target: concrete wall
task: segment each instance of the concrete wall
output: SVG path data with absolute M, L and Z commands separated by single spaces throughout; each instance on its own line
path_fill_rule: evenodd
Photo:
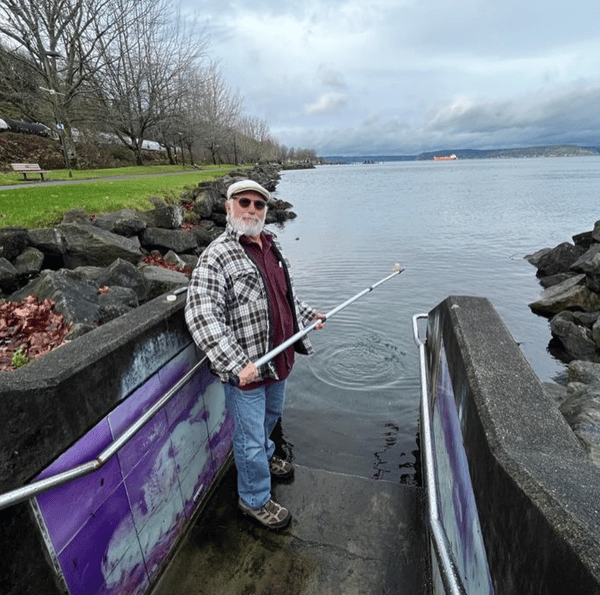
M 156 578 L 179 535 L 207 493 L 230 453 L 232 423 L 225 411 L 221 384 L 204 367 L 164 410 L 160 411 L 128 446 L 99 471 L 34 499 L 0 511 L 0 539 L 4 547 L 0 562 L 0 592 L 7 595 L 41 595 L 62 593 L 66 583 L 71 593 L 102 594 L 123 592 L 125 584 L 139 592 Z M 16 371 L 2 374 L 0 393 L 2 420 L 0 427 L 0 493 L 93 458 L 138 415 L 163 395 L 198 359 L 183 318 L 183 296 L 170 303 L 163 296 Z M 93 545 L 89 552 L 82 551 L 81 542 Z
M 589 595 L 600 593 L 600 469 L 591 462 L 553 402 L 546 397 L 539 381 L 517 345 L 489 301 L 481 298 L 451 296 L 430 312 L 427 333 L 427 348 L 432 364 L 439 349 L 445 351 L 458 412 L 494 588 L 497 594 Z

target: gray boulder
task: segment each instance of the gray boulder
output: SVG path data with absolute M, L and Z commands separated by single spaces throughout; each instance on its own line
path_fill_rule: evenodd
M 534 313 L 546 316 L 551 316 L 568 309 L 590 311 L 600 310 L 600 296 L 590 290 L 584 285 L 586 276 L 584 274 L 580 274 L 557 285 L 545 289 L 538 300 L 528 305 Z
M 581 383 L 589 385 L 594 384 L 600 385 L 600 363 L 589 362 L 589 361 L 574 360 L 568 364 L 568 373 L 569 383 Z
M 596 465 L 600 465 L 600 364 L 588 362 L 573 361 L 569 365 L 569 376 L 570 380 L 567 390 L 567 398 L 560 406 L 560 410 L 571 428 Z
M 591 246 L 571 265 L 571 269 L 577 272 L 584 273 L 593 272 L 600 269 L 600 244 L 596 243 Z
M 135 263 L 139 262 L 142 256 L 138 237 L 127 238 L 90 225 L 72 224 L 59 225 L 58 231 L 64 239 L 65 252 L 63 256 L 66 267 L 71 269 L 81 266 L 108 266 L 118 258 Z
M 596 311 L 585 312 L 581 311 L 573 311 L 569 313 L 571 313 L 573 319 L 577 324 L 585 326 L 591 329 L 598 319 L 600 312 Z
M 592 231 L 588 231 L 572 236 L 573 244 L 584 247 L 587 251 L 597 240 L 594 240 L 593 233 Z
M 203 186 L 198 186 L 194 191 L 194 196 L 193 211 L 198 217 L 206 219 L 210 218 L 215 208 L 224 202 L 225 198 L 213 185 L 207 185 Z
M 89 266 L 81 266 L 74 269 L 72 269 L 76 272 L 81 274 L 90 280 L 94 282 L 99 286 L 98 280 L 104 273 L 107 267 Z
M 185 274 L 160 267 L 149 265 L 143 265 L 139 268 L 149 285 L 149 300 L 189 283 L 189 279 Z
M 591 233 L 592 239 L 596 242 L 600 242 L 600 220 L 595 222 L 594 227 Z
M 584 358 L 595 356 L 597 346 L 593 339 L 591 330 L 586 326 L 577 323 L 572 312 L 564 311 L 552 318 L 550 324 L 552 335 L 560 341 L 570 356 L 577 358 Z
M 113 233 L 127 237 L 131 237 L 140 233 L 146 228 L 147 222 L 135 211 L 131 209 L 125 209 L 116 212 L 99 215 L 94 221 L 94 225 L 100 228 Z
M 171 250 L 169 250 L 164 256 L 164 261 L 168 263 L 176 266 L 181 268 L 185 268 L 186 264 L 182 258 L 178 254 Z
M 564 242 L 551 249 L 537 259 L 537 277 L 543 277 L 557 274 L 570 272 L 571 267 L 586 250 L 581 246 L 576 246 L 568 242 Z
M 58 255 L 62 256 L 66 251 L 65 241 L 64 237 L 57 228 L 28 229 L 28 238 L 30 244 L 44 253 L 51 255 Z
M 192 229 L 192 232 L 196 238 L 198 246 L 207 246 L 223 232 L 225 228 L 216 226 L 214 222 L 209 220 L 202 220 L 199 224 Z
M 142 243 L 147 249 L 158 248 L 172 250 L 178 253 L 191 251 L 199 245 L 195 235 L 191 232 L 180 230 L 172 230 L 150 227 L 145 229 L 141 236 Z
M 45 257 L 43 252 L 33 246 L 29 246 L 20 254 L 14 259 L 14 264 L 20 278 L 23 279 L 28 280 L 38 275 L 41 270 Z
M 600 244 L 593 244 L 571 267 L 573 271 L 586 274 L 586 285 L 591 291 L 600 292 Z
M 10 300 L 19 302 L 29 295 L 36 295 L 40 301 L 49 297 L 56 303 L 56 308 L 73 328 L 69 334 L 70 340 L 92 330 L 98 326 L 126 313 L 139 305 L 138 291 L 146 296 L 146 282 L 134 265 L 124 261 L 118 261 L 112 266 L 105 269 L 95 269 L 91 267 L 83 267 L 75 270 L 63 269 L 57 271 L 45 270 L 34 280 L 10 296 Z M 119 282 L 129 282 L 133 287 L 126 287 L 115 284 Z M 126 268 L 128 275 L 123 272 Z
M 129 262 L 122 259 L 118 259 L 109 266 L 103 269 L 97 280 L 98 286 L 108 286 L 112 288 L 118 287 L 131 289 L 139 302 L 147 301 L 149 291 L 149 285 L 146 279 L 137 266 Z
M 569 425 L 595 464 L 600 466 L 600 386 L 593 387 L 583 387 L 569 396 L 565 402 L 561 404 L 560 409 Z
M 227 223 L 227 221 L 226 214 L 215 211 L 212 215 L 211 219 L 218 227 L 225 228 Z
M 16 290 L 19 286 L 19 279 L 17 270 L 10 261 L 3 257 L 0 257 L 0 291 L 6 294 Z
M 539 282 L 542 287 L 546 288 L 558 285 L 563 282 L 576 276 L 576 273 L 559 273 L 557 274 L 540 278 Z
M 72 326 L 71 329 L 65 337 L 66 340 L 71 341 L 85 334 L 94 330 L 97 328 L 97 324 L 80 323 L 75 322 Z
M 27 230 L 22 228 L 0 228 L 0 256 L 7 260 L 11 261 L 23 251 L 29 243 Z
M 100 324 L 106 323 L 123 315 L 137 307 L 139 304 L 135 290 L 128 287 L 113 286 L 109 288 L 107 293 L 102 293 L 98 295 L 98 320 Z
M 186 268 L 192 270 L 195 268 L 198 262 L 198 257 L 194 255 L 186 254 L 178 255 L 178 259 L 183 262 L 183 268 Z
M 66 269 L 57 271 L 43 270 L 39 276 L 27 285 L 10 296 L 10 301 L 21 301 L 29 295 L 35 295 L 40 300 L 50 298 L 56 303 L 56 308 L 64 317 L 69 324 L 81 323 L 93 328 L 99 322 L 98 303 L 98 285 L 80 273 Z
M 148 227 L 155 227 L 167 229 L 179 229 L 183 223 L 183 208 L 178 205 L 165 205 L 163 206 L 157 206 L 154 210 L 144 212 L 139 214 L 141 218 L 145 221 Z
M 279 209 L 270 208 L 264 221 L 269 224 L 276 223 L 281 223 L 288 220 L 296 218 L 297 214 L 292 211 L 283 209 L 277 210 Z
M 526 255 L 524 258 L 531 264 L 537 268 L 541 259 L 550 252 L 551 248 L 544 248 L 539 250 L 532 254 Z
M 593 323 L 592 328 L 592 337 L 599 349 L 600 347 L 600 317 Z

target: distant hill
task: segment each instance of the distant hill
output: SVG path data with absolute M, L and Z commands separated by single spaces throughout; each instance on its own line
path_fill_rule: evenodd
M 328 156 L 321 158 L 329 162 L 342 163 L 365 163 L 395 161 L 433 160 L 433 156 L 447 156 L 455 153 L 459 159 L 492 159 L 515 158 L 555 157 L 576 156 L 600 156 L 600 147 L 583 147 L 568 145 L 550 145 L 524 148 L 487 150 L 461 149 L 455 149 L 426 152 L 414 155 L 337 156 Z

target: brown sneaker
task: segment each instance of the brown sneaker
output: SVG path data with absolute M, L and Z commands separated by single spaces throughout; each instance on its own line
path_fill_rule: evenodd
M 285 528 L 290 523 L 292 516 L 290 512 L 285 508 L 276 503 L 270 499 L 263 507 L 256 509 L 249 507 L 240 499 L 238 501 L 238 508 L 245 514 L 256 520 L 268 529 L 276 530 Z
M 285 479 L 289 478 L 293 475 L 294 471 L 293 465 L 289 462 L 274 455 L 269 461 L 269 465 L 271 476 L 277 479 Z

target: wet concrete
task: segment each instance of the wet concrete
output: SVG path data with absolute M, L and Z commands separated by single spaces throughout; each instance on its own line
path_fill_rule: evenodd
M 182 543 L 172 562 L 151 595 L 385 595 L 389 594 L 426 595 L 430 593 L 428 550 L 425 520 L 425 495 L 422 488 L 297 466 L 293 480 L 274 485 L 274 499 L 290 509 L 294 517 L 289 527 L 279 532 L 268 531 L 237 511 L 236 478 L 234 466 L 229 470 L 200 517 Z

